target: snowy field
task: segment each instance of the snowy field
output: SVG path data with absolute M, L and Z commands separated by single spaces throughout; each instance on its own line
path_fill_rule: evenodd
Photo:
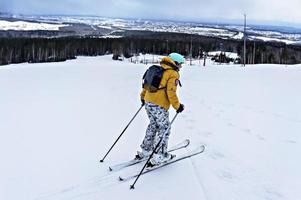
M 138 109 L 140 105 L 139 95 L 141 87 L 141 78 L 147 66 L 142 64 L 133 64 L 128 62 L 112 61 L 111 56 L 81 57 L 77 59 L 59 63 L 19 64 L 0 67 L 0 200 L 98 200 L 102 199 L 159 200 L 284 200 L 301 200 L 301 155 L 301 66 L 261 65 L 243 67 L 230 65 L 209 65 L 205 67 L 185 65 L 181 73 L 182 88 L 178 91 L 181 102 L 185 105 L 185 111 L 179 115 L 172 127 L 171 145 L 189 138 L 191 142 L 190 149 L 204 143 L 207 149 L 204 153 L 163 168 L 145 175 L 137 182 L 135 190 L 129 190 L 132 181 L 123 183 L 118 181 L 118 176 L 132 173 L 140 169 L 140 165 L 116 172 L 108 172 L 108 166 L 130 159 L 134 156 L 144 135 L 148 120 L 144 109 L 137 117 L 102 165 L 99 161 Z M 170 118 L 176 113 L 171 111 Z
M 0 20 L 0 30 L 22 30 L 26 31 L 33 30 L 48 30 L 50 31 L 59 30 L 60 27 L 64 27 L 68 25 L 57 24 L 41 23 L 28 22 L 22 21 L 18 21 L 12 22 L 4 20 Z

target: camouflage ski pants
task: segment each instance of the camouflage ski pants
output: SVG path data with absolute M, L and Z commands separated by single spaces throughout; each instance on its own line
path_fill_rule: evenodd
M 159 154 L 165 154 L 167 151 L 169 135 L 170 135 L 170 127 L 169 116 L 169 112 L 163 108 L 157 105 L 150 103 L 146 103 L 145 106 L 146 111 L 150 122 L 147 128 L 145 137 L 141 145 L 140 146 L 143 150 L 150 151 L 154 150 L 154 149 L 162 137 L 163 137 L 162 141 L 157 150 L 158 155 Z

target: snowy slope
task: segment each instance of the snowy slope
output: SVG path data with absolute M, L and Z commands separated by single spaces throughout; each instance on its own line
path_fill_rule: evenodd
M 27 199 L 32 200 L 50 200 L 81 199 L 85 200 L 112 199 L 156 199 L 163 200 L 167 199 L 216 200 L 226 199 L 249 200 L 279 199 L 292 200 L 301 199 L 300 187 L 301 183 L 301 163 L 300 159 L 301 145 L 301 102 L 300 87 L 301 66 L 259 65 L 243 68 L 237 65 L 184 66 L 181 75 L 183 87 L 179 89 L 179 97 L 187 108 L 176 120 L 172 129 L 171 144 L 190 138 L 192 148 L 200 144 L 206 144 L 206 151 L 201 155 L 182 161 L 141 177 L 134 191 L 128 189 L 132 182 L 120 183 L 117 179 L 119 175 L 132 173 L 142 166 L 137 166 L 118 172 L 108 172 L 108 166 L 133 157 L 144 135 L 147 119 L 144 111 L 140 113 L 105 162 L 101 164 L 99 160 L 108 149 L 140 106 L 139 97 L 141 78 L 147 66 L 126 62 L 112 61 L 110 55 L 101 57 L 81 57 L 77 59 L 59 63 L 21 64 L 0 67 L 0 155 L 1 159 L 0 172 L 0 199 L 11 200 Z M 171 117 L 176 113 L 171 110 Z

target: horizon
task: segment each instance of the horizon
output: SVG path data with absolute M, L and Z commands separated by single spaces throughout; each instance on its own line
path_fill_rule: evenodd
M 241 19 L 213 19 L 215 18 L 209 19 L 198 19 L 200 20 L 192 19 L 184 19 L 178 20 L 166 18 L 162 19 L 162 18 L 152 18 L 130 17 L 123 17 L 105 16 L 89 14 L 35 14 L 14 13 L 10 12 L 1 12 L 0 10 L 0 14 L 14 15 L 19 16 L 17 15 L 24 16 L 63 16 L 84 17 L 91 17 L 102 18 L 115 19 L 136 20 L 140 20 L 145 21 L 149 20 L 156 21 L 184 23 L 196 23 L 224 25 L 239 25 L 243 26 L 243 15 Z M 248 20 L 248 14 L 247 17 L 247 26 L 253 26 L 278 27 L 298 29 L 301 31 L 301 23 L 293 23 L 282 21 L 278 21 L 252 20 Z
M 298 0 L 275 1 L 271 0 L 246 0 L 242 1 L 238 0 L 233 0 L 221 1 L 215 0 L 208 2 L 204 0 L 186 0 L 184 4 L 182 0 L 168 0 L 164 1 L 154 0 L 150 2 L 142 0 L 116 0 L 109 2 L 102 0 L 89 0 L 85 1 L 77 0 L 72 1 L 68 0 L 55 0 L 43 2 L 36 0 L 4 0 L 0 2 L 0 12 L 4 12 L 28 15 L 55 15 L 78 16 L 94 16 L 111 18 L 160 20 L 167 21 L 196 22 L 231 23 L 243 23 L 243 15 L 246 14 L 249 24 L 274 25 L 287 25 L 301 28 L 301 14 L 298 8 L 301 8 L 301 2 Z

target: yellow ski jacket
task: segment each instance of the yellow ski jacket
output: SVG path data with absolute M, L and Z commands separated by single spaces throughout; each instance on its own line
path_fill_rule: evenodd
M 164 88 L 152 93 L 144 89 L 142 91 L 140 95 L 142 99 L 146 101 L 144 102 L 149 102 L 160 106 L 166 109 L 167 111 L 170 107 L 170 104 L 176 110 L 180 107 L 180 103 L 178 97 L 176 93 L 177 89 L 177 86 L 179 82 L 179 73 L 174 69 L 178 69 L 176 65 L 172 59 L 168 57 L 164 57 L 160 63 L 161 67 L 165 69 L 159 88 Z

